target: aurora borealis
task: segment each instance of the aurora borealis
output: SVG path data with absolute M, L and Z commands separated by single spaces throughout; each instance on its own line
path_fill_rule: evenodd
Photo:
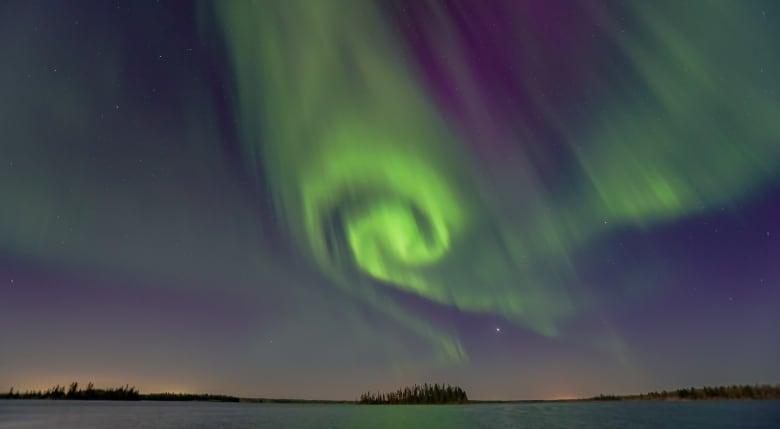
M 260 396 L 350 399 L 366 389 L 438 380 L 465 386 L 472 397 L 488 399 L 575 397 L 607 392 L 624 393 L 707 384 L 774 383 L 780 380 L 780 242 L 780 48 L 780 6 L 770 1 L 741 2 L 441 1 L 288 0 L 284 1 L 179 2 L 151 1 L 6 2 L 0 7 L 1 105 L 0 183 L 0 388 L 45 386 L 76 380 L 138 385 L 142 390 L 182 390 Z

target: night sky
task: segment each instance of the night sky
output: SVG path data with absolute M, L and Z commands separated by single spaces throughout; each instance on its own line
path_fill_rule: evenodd
M 187 2 L 179 1 L 10 1 L 0 2 L 0 389 L 39 389 L 76 380 L 103 386 L 134 384 L 143 392 L 180 391 L 271 397 L 354 399 L 361 393 L 428 381 L 461 385 L 472 399 L 550 399 L 706 385 L 780 383 L 780 1 L 626 1 L 316 0 Z

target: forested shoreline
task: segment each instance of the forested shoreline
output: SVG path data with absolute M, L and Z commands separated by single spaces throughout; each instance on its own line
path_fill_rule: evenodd
M 68 387 L 57 385 L 45 390 L 37 390 L 15 391 L 13 387 L 5 394 L 0 394 L 0 399 L 39 399 L 62 400 L 105 400 L 138 401 L 142 400 L 157 401 L 198 401 L 221 402 L 239 402 L 240 398 L 224 395 L 177 393 L 168 392 L 160 393 L 141 394 L 135 386 L 128 385 L 112 388 L 96 388 L 90 381 L 84 389 L 79 388 L 79 382 L 73 382 Z
M 391 392 L 363 393 L 357 401 L 254 398 L 241 398 L 227 395 L 209 394 L 173 393 L 169 392 L 141 394 L 135 386 L 128 385 L 111 388 L 96 388 L 92 382 L 81 389 L 78 382 L 73 382 L 68 387 L 57 385 L 45 390 L 16 390 L 12 387 L 7 393 L 0 393 L 0 399 L 94 400 L 145 401 L 194 401 L 217 402 L 278 403 L 401 404 L 454 404 L 504 402 L 546 402 L 545 400 L 499 401 L 471 401 L 464 390 L 457 386 L 434 384 L 415 385 Z M 671 400 L 780 400 L 780 384 L 776 385 L 757 385 L 705 386 L 658 391 L 629 395 L 604 394 L 589 398 L 565 400 L 572 401 Z
M 629 395 L 601 395 L 588 399 L 598 401 L 639 400 L 720 400 L 743 399 L 772 400 L 780 399 L 780 385 L 773 385 L 765 384 L 763 385 L 742 385 L 720 386 L 711 386 L 683 388 L 669 391 L 664 390 L 660 392 L 656 391 L 641 394 Z

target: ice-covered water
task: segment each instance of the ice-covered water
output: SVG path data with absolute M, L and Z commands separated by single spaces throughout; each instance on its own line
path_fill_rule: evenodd
M 428 428 L 487 428 L 492 429 L 517 428 L 780 428 L 780 401 L 726 401 L 670 402 L 639 401 L 633 402 L 583 402 L 474 404 L 462 406 L 375 406 L 340 404 L 262 404 L 240 403 L 59 401 L 31 400 L 0 400 L 0 428 L 90 429 L 95 428 L 127 429 L 132 428 L 282 428 L 298 429 L 329 428 L 401 428 L 405 429 Z

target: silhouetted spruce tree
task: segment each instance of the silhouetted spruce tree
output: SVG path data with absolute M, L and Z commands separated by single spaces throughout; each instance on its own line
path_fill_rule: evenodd
M 69 387 L 66 395 L 67 399 L 77 399 L 79 395 L 80 391 L 78 389 L 78 383 L 76 382 L 72 382 Z

